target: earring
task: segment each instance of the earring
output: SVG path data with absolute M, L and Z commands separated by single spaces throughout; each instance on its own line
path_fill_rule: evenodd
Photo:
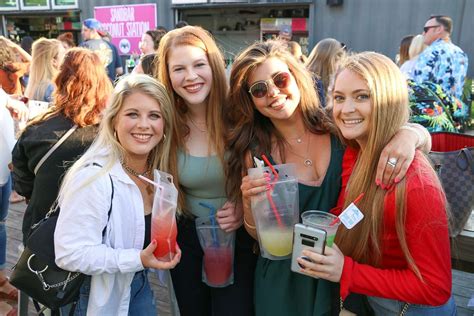
M 163 133 L 163 140 L 166 140 L 166 135 L 167 134 Z
M 114 130 L 114 134 L 113 134 L 115 139 L 117 140 L 117 132 L 118 131 Z

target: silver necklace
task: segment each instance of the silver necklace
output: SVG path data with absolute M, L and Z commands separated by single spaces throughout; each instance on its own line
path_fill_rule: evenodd
M 288 145 L 288 150 L 295 155 L 303 159 L 304 161 L 304 165 L 307 167 L 311 167 L 313 166 L 313 162 L 311 158 L 310 160 L 309 153 L 310 144 L 311 138 L 309 134 L 308 141 L 308 142 L 306 150 L 306 155 L 304 156 L 297 153 L 291 149 L 291 144 L 289 147 Z M 306 130 L 305 133 L 306 135 Z M 298 143 L 298 138 L 297 141 Z M 302 136 L 304 136 L 303 134 Z M 301 143 L 300 141 L 299 143 Z
M 192 118 L 191 116 L 188 116 L 191 122 L 200 132 L 205 133 L 207 132 L 207 129 L 201 130 L 203 129 L 199 128 Z

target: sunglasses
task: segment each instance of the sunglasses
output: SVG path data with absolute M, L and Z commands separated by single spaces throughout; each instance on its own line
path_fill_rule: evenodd
M 428 32 L 429 29 L 431 28 L 435 28 L 440 26 L 442 25 L 435 25 L 433 26 L 427 26 L 423 27 L 423 30 L 425 33 Z
M 275 86 L 279 89 L 283 89 L 288 87 L 290 80 L 290 74 L 287 72 L 279 72 L 270 79 L 262 81 L 259 81 L 251 85 L 248 91 L 253 97 L 257 98 L 261 98 L 267 95 L 269 90 L 268 81 L 272 81 Z

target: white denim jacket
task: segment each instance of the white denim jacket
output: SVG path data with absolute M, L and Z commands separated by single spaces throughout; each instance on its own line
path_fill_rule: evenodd
M 97 178 L 91 183 L 82 188 L 78 188 L 85 180 L 100 172 L 100 167 L 92 166 L 85 167 L 76 174 L 73 185 L 68 190 L 74 194 L 66 194 L 60 201 L 60 212 L 54 236 L 55 244 L 56 264 L 63 269 L 71 271 L 78 271 L 91 276 L 91 287 L 87 315 L 128 315 L 130 296 L 131 283 L 136 272 L 144 269 L 140 257 L 140 252 L 143 248 L 145 230 L 143 201 L 139 189 L 124 171 L 120 163 L 116 162 L 110 171 Z M 114 187 L 114 194 L 110 219 L 107 224 L 111 194 L 111 185 L 109 172 L 112 178 Z M 102 239 L 102 230 L 107 225 L 105 242 Z M 100 160 L 96 162 L 105 165 Z

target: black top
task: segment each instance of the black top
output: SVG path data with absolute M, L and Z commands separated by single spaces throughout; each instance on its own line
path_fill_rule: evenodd
M 149 215 L 145 215 L 145 235 L 143 249 L 145 249 L 151 242 L 151 214 L 147 214 Z
M 37 164 L 47 152 L 74 124 L 71 120 L 62 115 L 58 115 L 32 126 L 28 126 L 21 135 L 12 152 L 14 189 L 20 194 L 30 200 L 26 209 L 22 225 L 23 239 L 25 241 L 30 232 L 31 226 L 45 216 L 57 196 L 63 175 L 76 159 L 80 157 L 90 145 L 98 132 L 97 126 L 90 126 L 76 129 L 60 147 L 55 150 L 43 164 L 35 177 L 34 170 Z

